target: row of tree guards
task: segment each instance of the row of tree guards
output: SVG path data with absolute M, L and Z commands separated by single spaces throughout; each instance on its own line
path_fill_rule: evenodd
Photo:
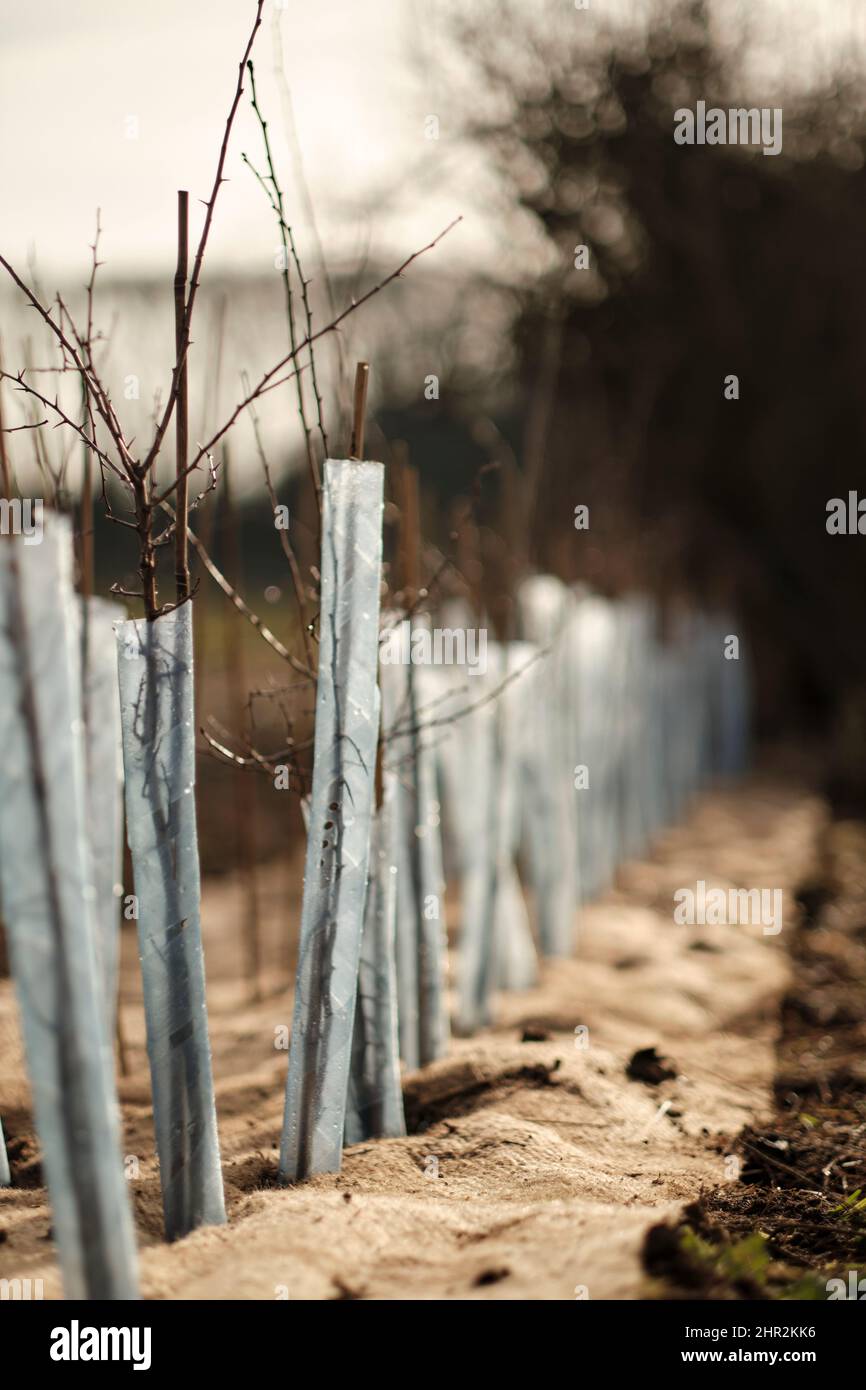
M 65 1293 L 69 1298 L 130 1299 L 138 1296 L 135 1238 L 124 1170 L 112 1044 L 116 1016 L 123 831 L 130 851 L 166 1240 L 226 1220 L 207 1018 L 195 797 L 195 716 L 190 543 L 207 573 L 292 669 L 317 686 L 300 943 L 279 1167 L 284 1183 L 339 1169 L 344 1144 L 405 1132 L 400 1072 L 429 1064 L 448 1049 L 450 1027 L 468 1035 L 489 1022 L 497 989 L 530 986 L 543 958 L 572 955 L 580 904 L 607 889 L 622 858 L 640 853 L 660 826 L 677 818 L 702 783 L 744 766 L 749 699 L 745 659 L 731 660 L 729 620 L 685 610 L 662 641 L 655 604 L 639 594 L 609 601 L 538 575 L 518 585 L 515 640 L 493 641 L 479 600 L 433 605 L 420 584 L 417 493 L 410 468 L 399 469 L 403 579 L 401 605 L 381 611 L 384 465 L 362 461 L 367 366 L 357 372 L 350 458 L 330 459 L 313 347 L 413 263 L 420 251 L 317 328 L 259 108 L 268 172 L 260 176 L 299 288 L 304 327 L 296 321 L 289 269 L 284 272 L 289 346 L 204 442 L 189 448 L 187 370 L 193 310 L 231 135 L 264 5 L 257 0 L 194 257 L 188 257 L 188 195 L 179 194 L 174 360 L 168 395 L 146 450 L 126 433 L 101 374 L 93 316 L 100 220 L 81 327 L 61 298 L 47 306 L 1 254 L 0 264 L 37 314 L 61 363 L 39 371 L 76 375 L 83 393 L 79 418 L 26 373 L 0 375 L 41 409 L 34 431 L 52 419 L 85 448 L 77 592 L 73 583 L 73 534 L 68 518 L 51 511 L 38 544 L 10 536 L 0 547 L 0 893 Z M 216 567 L 187 516 L 218 483 L 215 454 L 240 416 L 282 385 L 295 390 L 322 528 L 318 588 L 305 589 L 291 542 L 280 535 L 298 602 L 304 662 L 281 646 Z M 143 603 L 142 620 L 92 595 L 92 469 L 98 466 L 107 516 L 137 536 L 140 590 L 111 592 Z M 445 882 L 455 888 L 456 981 L 447 977 Z M 175 602 L 159 601 L 156 557 L 170 543 L 174 556 Z M 308 366 L 324 465 L 319 475 L 301 377 Z M 15 491 L 0 418 L 0 484 L 5 501 Z M 174 425 L 174 479 L 159 481 L 157 463 Z M 188 476 L 207 467 L 211 483 L 190 503 Z M 9 1183 L 9 1166 L 0 1128 L 0 1183 Z M 421 646 L 433 654 L 421 664 L 410 658 Z
M 517 594 L 518 640 L 497 643 L 457 599 L 433 613 L 381 611 L 383 464 L 348 459 L 324 465 L 319 653 L 312 791 L 305 805 L 308 832 L 299 956 L 279 1169 L 283 1182 L 339 1170 L 343 1144 L 404 1132 L 400 1069 L 426 1065 L 447 1051 L 450 1025 L 467 1035 L 489 1022 L 496 990 L 531 986 L 542 958 L 572 955 L 581 903 L 605 891 L 622 859 L 639 854 L 708 779 L 741 771 L 747 752 L 748 678 L 744 654 L 731 660 L 731 621 L 691 610 L 662 641 L 653 600 L 639 594 L 610 601 L 542 575 L 524 579 Z M 167 1240 L 225 1219 L 205 996 L 196 823 L 191 602 L 154 620 L 126 620 L 119 606 L 74 592 L 70 522 L 50 513 L 40 546 L 13 539 L 0 546 L 0 722 L 6 754 L 0 768 L 0 889 L 66 1295 L 107 1299 L 136 1297 L 135 1243 L 122 1161 L 112 1050 L 116 1006 L 123 809 L 133 869 L 149 1060 Z M 445 927 L 445 875 L 457 888 L 456 977 L 450 1010 Z M 473 659 L 418 664 L 394 658 L 407 650 L 400 624 L 408 624 L 409 652 L 423 631 L 429 651 L 469 652 Z

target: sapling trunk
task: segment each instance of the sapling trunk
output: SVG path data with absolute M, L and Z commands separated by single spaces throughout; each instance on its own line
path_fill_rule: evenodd
M 67 1298 L 130 1299 L 138 1296 L 133 1226 L 122 1166 L 117 1101 L 96 953 L 95 896 L 89 858 L 84 789 L 80 655 L 72 580 L 72 545 L 67 522 L 54 516 L 46 519 L 41 545 L 12 541 L 0 546 L 0 730 L 5 755 L 0 763 L 0 884 L 44 1166 L 52 1205 L 54 1232 Z

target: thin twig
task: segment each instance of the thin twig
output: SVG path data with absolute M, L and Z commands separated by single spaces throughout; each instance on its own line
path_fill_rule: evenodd
M 255 174 L 267 195 L 278 220 L 281 239 L 282 261 L 281 270 L 285 294 L 290 346 L 294 352 L 297 348 L 297 341 L 289 254 L 290 242 L 294 245 L 291 231 L 285 219 L 283 197 L 276 174 L 268 132 L 268 124 L 258 103 L 253 62 L 249 60 L 247 65 L 250 77 L 251 95 L 251 105 L 260 125 L 268 170 L 268 177 L 273 190 L 271 194 L 265 181 L 244 154 L 242 157 Z M 318 505 L 321 501 L 321 481 L 312 445 L 312 433 L 307 419 L 302 380 L 298 375 L 296 382 L 298 405 L 308 463 Z M 310 356 L 313 378 L 315 382 L 315 366 L 314 355 L 311 350 Z M 299 270 L 302 287 L 304 283 L 302 274 Z M 297 266 L 298 259 L 295 253 L 294 259 Z M 308 315 L 308 331 L 310 323 Z
M 226 596 L 236 608 L 259 633 L 263 640 L 298 672 L 311 680 L 315 680 L 315 674 L 295 658 L 246 603 L 242 597 L 233 587 L 211 558 L 204 546 L 192 529 L 188 527 L 188 538 L 205 568 Z M 176 515 L 168 502 L 160 502 L 161 507 L 174 520 Z
M 285 528 L 277 528 L 280 543 L 289 566 L 296 601 L 308 668 L 313 671 L 316 666 L 307 618 L 304 597 L 303 581 L 294 551 Z M 258 416 L 252 404 L 250 411 L 257 451 L 262 466 L 273 515 L 276 517 L 278 501 L 271 474 L 269 463 L 263 446 Z
M 245 398 L 238 403 L 227 420 L 199 450 L 186 471 L 191 472 L 228 431 L 244 411 L 264 394 L 290 379 L 292 375 L 274 380 L 279 372 L 308 349 L 311 345 L 328 335 L 336 332 L 345 320 L 398 278 L 421 256 L 435 248 L 449 232 L 463 220 L 459 215 L 425 246 L 413 252 L 395 269 L 359 298 L 354 299 L 330 322 L 300 341 L 295 352 L 288 353 L 266 372 Z M 175 488 L 173 483 L 162 495 L 160 501 L 165 500 Z

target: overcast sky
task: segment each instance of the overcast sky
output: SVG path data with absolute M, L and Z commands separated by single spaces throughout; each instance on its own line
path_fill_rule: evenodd
M 155 391 L 166 389 L 165 345 L 172 342 L 170 284 L 176 249 L 176 190 L 190 190 L 195 244 L 209 190 L 240 60 L 256 9 L 250 0 L 0 0 L 0 249 L 24 271 L 31 250 L 47 291 L 84 284 L 97 206 L 102 212 L 103 288 L 97 320 L 113 337 L 107 370 L 116 396 L 130 372 L 140 381 L 140 400 L 127 406 L 134 432 L 147 429 Z M 464 12 L 482 0 L 268 0 L 255 52 L 259 91 L 307 273 L 316 278 L 317 265 L 293 168 L 281 88 L 273 74 L 280 34 L 295 123 L 319 226 L 331 266 L 354 266 L 369 253 L 393 265 L 426 243 L 459 213 L 465 219 L 426 264 L 439 272 L 456 263 L 499 276 L 531 269 L 537 234 L 502 213 L 490 172 L 459 142 L 449 74 L 453 46 L 443 38 L 443 14 L 451 4 Z M 750 102 L 765 104 L 775 77 L 824 68 L 866 23 L 866 0 L 717 0 L 721 25 L 747 14 L 757 61 L 743 81 Z M 239 156 L 246 150 L 261 165 L 261 135 L 245 97 L 236 123 L 209 249 L 208 268 L 272 273 L 279 235 L 264 196 Z M 256 375 L 286 348 L 279 295 L 270 313 L 242 295 L 233 308 L 220 389 L 235 401 L 240 367 Z M 33 317 L 3 279 L 1 336 L 19 361 Z M 593 22 L 569 0 L 512 0 L 550 34 L 550 25 Z M 107 292 L 106 277 L 158 276 L 162 292 L 132 306 Z M 197 410 L 202 410 L 213 359 L 208 331 L 202 331 L 190 360 Z M 442 303 L 431 304 L 433 329 L 422 329 L 417 288 L 404 326 L 424 353 L 441 328 Z M 295 418 L 275 394 L 262 410 L 265 438 L 283 438 Z M 360 355 L 405 354 L 401 343 L 378 344 L 366 314 L 356 342 L 346 333 Z M 602 22 L 617 9 L 644 14 L 643 0 L 591 0 L 592 19 Z M 439 141 L 425 139 L 424 119 L 434 113 L 442 121 Z M 113 324 L 121 300 L 127 311 Z
M 33 246 L 47 275 L 77 273 L 86 265 L 97 206 L 102 209 L 104 256 L 114 271 L 161 270 L 174 259 L 175 190 L 186 186 L 193 198 L 207 196 L 240 58 L 255 9 L 254 0 L 41 0 L 35 5 L 4 0 L 0 55 L 0 174 L 3 250 L 20 263 Z M 289 181 L 290 164 L 279 90 L 274 81 L 273 11 L 280 8 L 285 65 L 309 182 L 323 233 L 337 256 L 363 251 L 370 236 L 391 248 L 412 249 L 460 211 L 459 197 L 445 194 L 415 199 L 415 209 L 389 207 L 384 196 L 408 169 L 424 178 L 423 162 L 441 157 L 442 149 L 423 137 L 423 121 L 436 97 L 436 65 L 418 65 L 411 57 L 424 51 L 432 7 L 412 0 L 268 0 L 255 54 L 262 104 L 270 120 L 278 163 Z M 275 235 L 267 205 L 239 158 L 242 149 L 259 159 L 261 140 L 245 101 L 235 132 L 229 166 L 233 182 L 223 189 L 211 244 L 211 264 L 255 267 L 258 260 L 272 261 Z M 370 223 L 359 225 L 354 208 L 373 197 Z
M 255 8 L 253 0 L 3 0 L 0 48 L 0 246 L 20 264 L 32 246 L 45 276 L 63 279 L 86 269 L 96 207 L 102 207 L 103 254 L 112 272 L 160 272 L 174 263 L 176 189 L 187 187 L 193 199 L 207 196 L 240 56 Z M 436 258 L 477 260 L 496 251 L 497 218 L 485 212 L 479 177 L 449 137 L 445 50 L 439 31 L 445 0 L 268 0 L 255 52 L 261 95 L 271 126 L 278 165 L 285 175 L 291 218 L 304 232 L 304 220 L 290 180 L 291 169 L 279 91 L 274 80 L 274 10 L 280 8 L 285 64 L 307 175 L 330 257 L 349 261 L 372 245 L 389 256 L 416 248 L 459 212 L 467 219 Z M 271 266 L 276 238 L 269 210 L 239 158 L 242 149 L 260 159 L 260 137 L 245 101 L 238 120 L 211 244 L 211 266 Z M 771 34 L 765 50 L 768 67 L 815 62 L 866 21 L 866 0 L 751 0 L 744 8 L 754 33 Z M 595 17 L 640 6 L 637 0 L 590 0 Z M 437 143 L 423 138 L 424 116 L 439 112 L 443 136 Z M 547 0 L 580 23 L 571 0 Z M 723 18 L 744 7 L 738 0 L 724 0 L 719 12 Z M 542 0 L 523 0 L 529 14 L 541 13 Z M 477 0 L 459 0 L 464 11 Z

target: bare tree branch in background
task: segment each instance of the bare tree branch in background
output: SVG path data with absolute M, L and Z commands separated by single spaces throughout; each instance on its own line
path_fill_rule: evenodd
M 285 217 L 283 193 L 277 178 L 268 131 L 268 124 L 259 105 L 255 82 L 254 66 L 251 59 L 248 64 L 251 90 L 251 105 L 260 125 L 267 165 L 267 176 L 262 176 L 244 153 L 242 157 L 255 176 L 263 190 L 277 219 L 281 241 L 281 271 L 284 287 L 290 347 L 297 350 L 297 337 L 290 267 L 295 266 L 300 284 L 305 313 L 307 337 L 312 333 L 312 317 L 307 285 L 299 259 L 292 230 Z M 302 379 L 298 376 L 296 382 L 298 405 L 308 463 L 317 501 L 317 506 L 321 507 L 321 482 L 312 444 L 312 432 L 307 418 Z M 327 437 L 324 424 L 322 399 L 318 384 L 314 351 L 311 346 L 309 354 L 312 384 L 315 396 L 324 458 L 328 456 Z

